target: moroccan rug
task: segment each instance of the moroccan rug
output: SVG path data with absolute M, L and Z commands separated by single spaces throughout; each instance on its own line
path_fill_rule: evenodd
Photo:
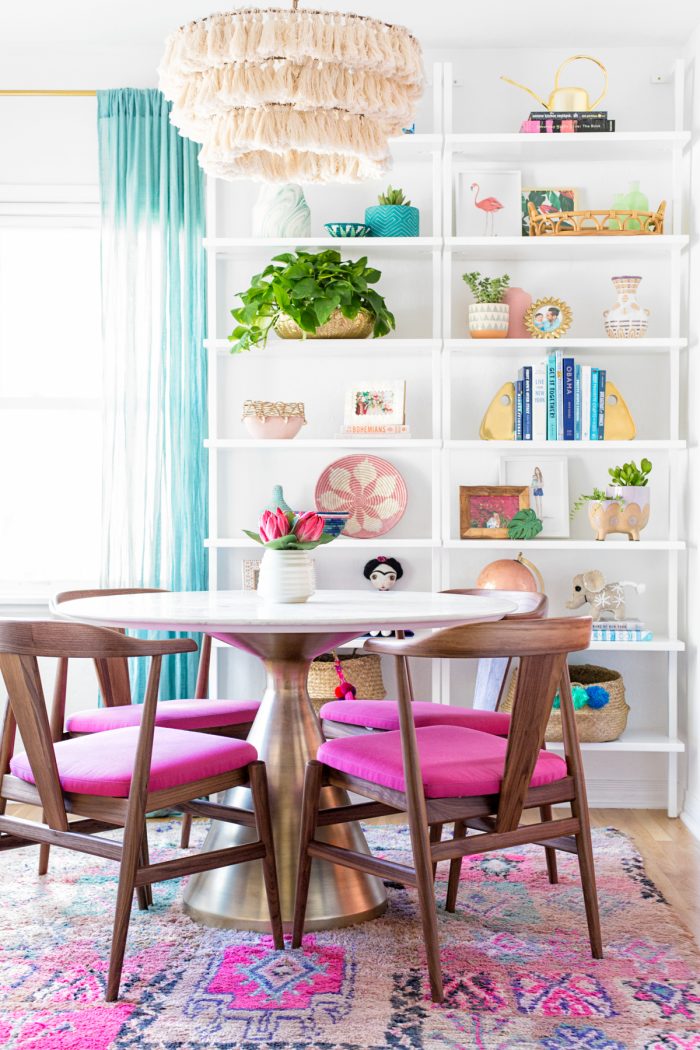
M 430 1003 L 414 892 L 388 885 L 390 904 L 384 917 L 357 927 L 306 937 L 304 952 L 275 952 L 265 936 L 199 927 L 180 912 L 181 882 L 162 883 L 154 887 L 155 908 L 132 916 L 120 1002 L 103 1003 L 117 865 L 54 849 L 49 877 L 37 878 L 35 848 L 0 856 L 0 1046 L 12 1050 L 278 1050 L 305 1048 L 316 1050 L 443 1050 L 536 1048 L 540 1050 L 686 1050 L 700 1049 L 700 953 L 645 873 L 639 856 L 627 838 L 612 829 L 594 833 L 606 957 L 600 962 L 590 958 L 575 857 L 559 854 L 561 884 L 551 887 L 546 880 L 543 850 L 533 847 L 464 860 L 457 914 L 440 913 L 440 932 L 447 999 L 442 1007 Z M 398 860 L 409 846 L 406 827 L 370 827 L 373 848 Z M 152 854 L 177 840 L 177 824 L 152 824 Z M 439 871 L 438 902 L 444 902 L 446 872 Z

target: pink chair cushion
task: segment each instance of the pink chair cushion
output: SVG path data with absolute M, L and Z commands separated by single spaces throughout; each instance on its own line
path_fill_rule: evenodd
M 415 726 L 446 725 L 460 726 L 505 737 L 509 733 L 510 715 L 503 712 L 484 711 L 426 702 L 417 701 L 412 703 Z M 321 719 L 379 730 L 399 730 L 398 701 L 355 700 L 349 701 L 340 700 L 327 703 L 320 710 Z
M 127 797 L 129 793 L 139 733 L 139 727 L 127 727 L 58 742 L 54 746 L 62 789 L 66 792 L 121 798 Z M 157 727 L 155 731 L 149 785 L 150 792 L 165 790 L 242 768 L 257 758 L 256 749 L 247 742 L 223 737 Z M 14 776 L 30 783 L 36 783 L 26 752 L 12 757 L 10 768 Z
M 187 699 L 160 702 L 157 707 L 156 725 L 165 728 L 189 730 L 202 730 L 244 724 L 252 722 L 260 706 L 258 701 L 251 701 Z M 66 732 L 85 734 L 140 725 L 143 707 L 140 703 L 121 706 L 89 709 L 78 712 L 69 717 L 66 723 Z
M 504 769 L 507 741 L 501 737 L 455 726 L 433 726 L 416 729 L 418 748 L 426 798 L 467 797 L 496 794 L 500 789 Z M 400 732 L 393 731 L 330 740 L 323 743 L 317 753 L 318 760 L 339 771 L 397 791 L 405 791 Z M 532 788 L 567 777 L 567 767 L 563 759 L 552 753 L 541 750 L 531 782 Z

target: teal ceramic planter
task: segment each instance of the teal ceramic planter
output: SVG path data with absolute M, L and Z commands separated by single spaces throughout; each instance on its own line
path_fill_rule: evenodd
M 373 236 L 380 237 L 419 237 L 419 209 L 412 206 L 398 205 L 376 205 L 367 208 L 365 212 L 365 222 L 370 228 Z

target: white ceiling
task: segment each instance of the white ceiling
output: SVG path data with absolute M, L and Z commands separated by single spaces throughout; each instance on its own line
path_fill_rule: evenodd
M 589 0 L 584 4 L 551 0 L 534 4 L 524 0 L 310 0 L 300 5 L 325 10 L 349 9 L 407 25 L 427 47 L 521 47 L 529 41 L 553 46 L 576 47 L 676 44 L 684 42 L 700 20 L 700 4 L 694 0 L 596 0 Z M 23 50 L 50 49 L 55 57 L 56 49 L 64 47 L 73 51 L 86 46 L 111 48 L 160 46 L 167 33 L 182 23 L 226 7 L 214 0 L 31 0 L 23 4 L 6 0 L 0 4 L 0 42 Z M 232 2 L 228 7 L 249 6 Z

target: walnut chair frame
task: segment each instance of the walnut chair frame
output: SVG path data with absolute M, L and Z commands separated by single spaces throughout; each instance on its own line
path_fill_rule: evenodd
M 371 640 L 365 647 L 373 652 L 411 658 L 520 658 L 520 668 L 500 792 L 491 796 L 452 798 L 425 798 L 405 661 L 399 663 L 399 712 L 405 791 L 397 791 L 339 771 L 316 760 L 307 764 L 302 807 L 302 825 L 292 947 L 301 946 L 311 866 L 315 858 L 375 874 L 417 888 L 433 1001 L 444 1001 L 432 868 L 439 861 L 450 860 L 446 910 L 454 912 L 462 857 L 530 843 L 540 844 L 553 859 L 556 849 L 574 853 L 578 857 L 592 956 L 602 958 L 602 945 L 586 790 L 566 659 L 568 653 L 588 648 L 591 630 L 591 618 L 501 621 L 446 629 L 420 639 Z M 414 866 L 382 860 L 327 843 L 316 837 L 316 828 L 395 813 L 408 813 Z M 530 784 L 556 691 L 560 690 L 566 777 L 533 789 Z M 321 789 L 327 785 L 338 786 L 372 801 L 331 809 L 320 809 Z M 521 824 L 523 811 L 539 807 L 541 816 L 539 823 Z M 552 804 L 569 804 L 572 816 L 553 819 Z M 455 822 L 454 838 L 440 842 L 442 825 Z M 467 828 L 480 834 L 467 836 Z
M 64 622 L 0 621 L 0 668 L 9 696 L 4 709 L 0 742 L 0 851 L 38 844 L 60 846 L 116 861 L 120 868 L 106 996 L 106 1001 L 114 1001 L 118 994 L 134 890 L 143 910 L 152 902 L 151 883 L 257 859 L 262 861 L 275 947 L 284 947 L 264 762 L 254 761 L 237 770 L 208 777 L 176 787 L 152 792 L 148 789 L 154 736 L 157 698 L 162 656 L 169 653 L 197 651 L 192 639 L 141 641 L 109 629 Z M 37 657 L 58 657 L 62 677 L 68 658 L 88 658 L 102 663 L 107 678 L 117 661 L 135 657 L 152 658 L 128 798 L 71 793 L 62 791 L 54 748 L 54 736 L 46 710 Z M 255 828 L 256 841 L 230 848 L 150 863 L 145 822 L 146 812 L 167 808 Z M 253 800 L 252 812 L 200 800 L 205 796 L 243 784 L 250 786 Z M 34 785 L 12 775 L 9 768 L 18 727 L 35 781 Z M 44 823 L 6 814 L 7 801 L 41 807 Z M 97 837 L 97 833 L 124 828 L 122 843 Z M 69 821 L 68 815 L 83 818 Z

